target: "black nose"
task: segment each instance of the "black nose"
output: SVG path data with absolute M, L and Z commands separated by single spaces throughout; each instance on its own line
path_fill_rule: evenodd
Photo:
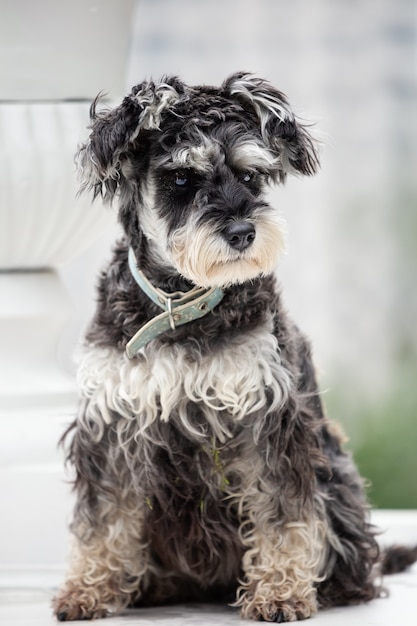
M 255 239 L 256 234 L 254 225 L 247 221 L 233 221 L 225 228 L 223 235 L 231 247 L 240 251 L 243 251 L 251 245 Z

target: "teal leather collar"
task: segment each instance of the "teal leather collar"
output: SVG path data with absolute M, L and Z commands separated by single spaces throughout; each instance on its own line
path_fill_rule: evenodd
M 154 286 L 138 268 L 136 259 L 133 250 L 129 248 L 128 263 L 133 277 L 138 285 L 150 299 L 164 311 L 142 326 L 127 344 L 126 351 L 129 358 L 133 358 L 141 348 L 164 332 L 200 318 L 210 312 L 222 299 L 224 294 L 221 288 L 215 287 L 209 289 L 196 287 L 187 292 L 178 292 L 168 293 Z

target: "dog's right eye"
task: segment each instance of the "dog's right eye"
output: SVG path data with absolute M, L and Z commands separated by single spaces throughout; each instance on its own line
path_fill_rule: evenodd
M 183 189 L 187 187 L 189 183 L 189 176 L 184 172 L 179 171 L 175 173 L 174 179 L 175 185 L 178 189 Z

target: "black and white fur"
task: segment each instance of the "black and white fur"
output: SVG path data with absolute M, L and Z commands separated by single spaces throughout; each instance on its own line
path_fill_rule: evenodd
M 368 601 L 381 591 L 375 580 L 379 551 L 368 516 L 362 482 L 349 455 L 342 450 L 339 430 L 324 417 L 311 360 L 309 343 L 285 313 L 273 271 L 284 248 L 283 225 L 277 212 L 264 198 L 266 183 L 284 183 L 287 174 L 314 175 L 318 166 L 317 150 L 307 128 L 296 119 L 285 96 L 263 80 L 241 73 L 230 76 L 220 88 L 186 85 L 175 77 L 137 85 L 116 109 L 97 112 L 97 102 L 91 108 L 91 135 L 77 155 L 82 187 L 117 201 L 124 234 L 99 282 L 97 312 L 88 331 L 78 373 L 82 400 L 78 417 L 71 428 L 68 458 L 75 468 L 77 501 L 72 528 L 74 542 L 67 580 L 53 602 L 58 620 L 97 618 L 131 605 L 211 598 L 234 601 L 244 617 L 273 622 L 292 621 L 312 616 L 319 607 Z M 132 246 L 139 267 L 154 286 L 172 292 L 199 286 L 224 288 L 224 299 L 205 317 L 160 335 L 129 360 L 124 349 L 129 338 L 161 310 L 138 288 L 128 268 L 127 251 Z

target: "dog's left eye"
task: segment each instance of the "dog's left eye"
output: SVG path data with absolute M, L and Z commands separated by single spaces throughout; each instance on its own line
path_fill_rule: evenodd
M 253 175 L 249 172 L 243 172 L 240 177 L 243 183 L 248 183 L 252 182 L 253 178 Z
M 242 171 L 237 174 L 237 178 L 252 194 L 257 195 L 261 192 L 261 184 L 262 180 L 261 176 L 258 172 L 252 171 Z
M 256 172 L 250 171 L 243 171 L 238 175 L 241 182 L 250 187 L 253 187 L 258 185 L 259 181 L 259 176 Z

